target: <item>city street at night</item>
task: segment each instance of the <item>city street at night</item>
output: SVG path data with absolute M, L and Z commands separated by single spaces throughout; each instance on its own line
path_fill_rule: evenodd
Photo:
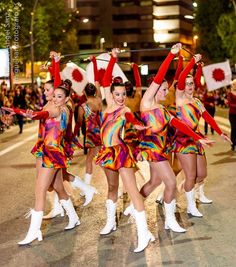
M 0 151 L 0 165 L 1 169 L 0 184 L 1 205 L 0 228 L 0 266 L 4 267 L 25 266 L 37 267 L 58 266 L 120 267 L 125 266 L 153 267 L 160 266 L 208 266 L 212 267 L 221 266 L 234 266 L 236 261 L 234 249 L 236 245 L 236 234 L 234 230 L 236 221 L 234 208 L 236 204 L 235 185 L 235 171 L 236 153 L 231 151 L 229 145 L 221 140 L 218 135 L 210 136 L 217 142 L 212 149 L 206 149 L 208 164 L 208 176 L 206 186 L 206 195 L 213 200 L 213 204 L 209 205 L 203 204 L 198 204 L 199 210 L 204 214 L 203 218 L 194 218 L 186 215 L 186 201 L 183 193 L 179 194 L 177 198 L 178 206 L 176 215 L 179 222 L 188 231 L 183 234 L 174 233 L 164 229 L 164 220 L 162 206 L 155 203 L 155 199 L 158 189 L 145 201 L 149 228 L 156 238 L 155 242 L 151 243 L 145 251 L 140 253 L 133 253 L 136 243 L 136 232 L 135 225 L 122 213 L 129 202 L 127 195 L 118 201 L 117 218 L 118 226 L 117 230 L 106 236 L 100 236 L 99 233 L 105 223 L 106 217 L 105 209 L 106 191 L 107 187 L 104 173 L 99 166 L 95 166 L 92 184 L 98 189 L 99 193 L 87 207 L 82 207 L 83 199 L 76 190 L 72 193 L 73 201 L 82 224 L 69 232 L 63 230 L 67 222 L 67 217 L 58 217 L 48 221 L 44 220 L 42 226 L 43 238 L 42 242 L 35 241 L 31 244 L 23 247 L 18 246 L 17 242 L 23 238 L 28 228 L 29 220 L 23 216 L 34 203 L 35 159 L 29 152 L 36 139 L 37 121 L 26 125 L 23 134 L 19 135 L 17 126 L 13 126 L 1 135 Z M 82 151 L 77 151 L 70 171 L 83 177 L 84 173 L 85 156 Z M 140 187 L 148 177 L 148 169 L 146 163 L 140 163 L 141 174 L 137 173 L 137 181 Z M 228 120 L 221 117 L 216 118 L 224 130 L 229 130 Z M 180 174 L 177 181 L 181 180 L 182 174 Z

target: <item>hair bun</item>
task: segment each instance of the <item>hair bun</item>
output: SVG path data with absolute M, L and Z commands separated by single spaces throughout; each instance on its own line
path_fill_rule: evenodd
M 123 82 L 123 81 L 122 77 L 118 76 L 117 76 L 113 78 L 113 83 L 118 84 L 122 84 Z
M 72 82 L 68 79 L 66 79 L 66 81 L 65 79 L 59 87 L 64 89 L 70 91 L 72 86 Z

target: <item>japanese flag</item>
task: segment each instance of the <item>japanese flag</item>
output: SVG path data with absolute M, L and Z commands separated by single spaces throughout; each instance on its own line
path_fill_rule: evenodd
M 85 70 L 81 68 L 74 63 L 72 62 L 68 62 L 70 63 L 67 63 L 65 68 L 63 69 L 61 73 L 61 77 L 63 80 L 67 79 L 71 80 L 72 84 L 72 88 L 78 95 L 82 95 L 82 92 L 88 81 L 87 82 L 86 74 Z
M 231 69 L 228 61 L 225 62 L 213 64 L 203 67 L 203 72 L 206 83 L 209 92 L 219 88 L 229 85 L 231 83 L 232 75 Z
M 110 59 L 110 55 L 107 53 L 102 53 L 104 54 L 100 54 L 97 58 L 96 56 L 97 64 L 97 65 L 99 76 L 99 80 L 100 84 L 102 84 L 102 80 L 104 75 Z M 115 63 L 112 75 L 112 78 L 119 76 L 122 78 L 123 82 L 127 82 L 127 78 L 124 73 L 121 69 L 117 63 Z M 86 69 L 86 73 L 87 79 L 89 82 L 94 84 L 94 78 L 93 63 L 91 62 L 87 65 Z M 104 100 L 104 91 L 102 86 L 101 88 L 101 93 Z

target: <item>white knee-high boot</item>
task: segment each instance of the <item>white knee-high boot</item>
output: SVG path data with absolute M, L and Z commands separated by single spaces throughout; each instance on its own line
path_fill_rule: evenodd
M 133 204 L 131 204 L 125 209 L 124 214 L 126 216 L 130 215 L 132 218 L 135 218 L 135 214 L 134 210 L 135 212 Z
M 204 190 L 204 183 L 200 183 L 202 184 L 196 184 L 195 187 L 195 195 L 196 199 L 198 199 L 201 203 L 206 204 L 211 204 L 213 202 L 210 198 L 209 200 L 205 195 Z
M 187 200 L 187 213 L 191 214 L 193 216 L 197 217 L 201 217 L 203 216 L 199 211 L 196 206 L 196 204 L 194 196 L 194 189 L 190 190 L 192 191 L 186 192 L 185 192 Z
M 66 211 L 66 215 L 67 214 L 69 218 L 69 222 L 67 226 L 63 229 L 68 230 L 69 230 L 74 228 L 79 225 L 80 225 L 80 221 L 78 216 L 75 210 L 72 202 L 70 198 L 67 200 L 63 200 L 65 199 L 60 200 L 60 202 L 62 206 Z
M 54 191 L 50 192 L 47 192 L 47 196 L 49 196 L 49 198 L 48 198 L 51 203 L 51 208 L 52 208 L 50 212 L 47 215 L 43 216 L 43 219 L 51 219 L 59 215 L 62 217 L 64 216 L 64 210 L 61 205 L 59 201 L 59 199 L 57 193 Z
M 172 203 L 165 203 L 164 201 L 165 215 L 165 229 L 171 229 L 172 231 L 181 233 L 186 232 L 186 229 L 182 228 L 178 223 L 175 216 L 176 202 L 174 198 L 171 202 Z
M 86 184 L 90 184 L 91 183 L 92 175 L 93 174 L 85 173 L 85 175 L 84 180 Z
M 106 235 L 116 230 L 116 211 L 117 203 L 114 203 L 111 199 L 107 199 L 106 202 L 107 220 L 105 227 L 100 231 L 100 235 Z
M 78 188 L 84 192 L 85 196 L 85 201 L 83 205 L 84 206 L 88 205 L 92 200 L 95 193 L 96 194 L 97 194 L 97 190 L 93 187 L 87 184 L 83 181 L 77 176 L 74 179 L 73 183 L 72 181 L 71 183 L 74 188 Z
M 25 245 L 30 243 L 36 239 L 38 239 L 38 241 L 42 241 L 42 234 L 41 229 L 40 231 L 43 215 L 43 211 L 36 211 L 32 209 L 29 214 L 30 217 L 31 215 L 31 220 L 29 229 L 25 238 L 25 239 L 17 243 L 20 245 Z
M 91 180 L 92 178 L 92 174 L 85 173 L 84 182 L 89 185 L 90 185 Z M 80 193 L 81 196 L 85 196 L 85 194 L 82 190 Z
M 144 210 L 140 212 L 139 212 L 136 210 L 134 210 L 135 218 L 137 229 L 138 241 L 138 245 L 134 252 L 140 252 L 144 250 L 148 245 L 150 241 L 154 241 L 155 239 L 154 237 L 148 229 L 145 212 Z

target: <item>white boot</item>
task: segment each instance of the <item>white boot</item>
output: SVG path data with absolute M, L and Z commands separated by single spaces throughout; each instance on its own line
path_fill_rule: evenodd
M 97 193 L 97 192 L 95 188 L 87 184 L 83 181 L 77 176 L 74 179 L 73 183 L 72 181 L 71 183 L 74 188 L 78 188 L 84 192 L 85 196 L 85 201 L 83 205 L 84 206 L 88 205 L 92 200 L 95 193 L 96 195 Z
M 54 191 L 50 192 L 47 192 L 47 195 L 52 195 L 52 197 L 48 198 L 51 203 L 51 207 L 52 209 L 47 215 L 43 216 L 43 219 L 51 219 L 59 215 L 62 217 L 64 216 L 64 210 L 61 205 L 59 201 L 59 199 L 57 193 Z
M 90 184 L 91 183 L 92 175 L 93 174 L 90 174 L 86 173 L 85 176 L 84 180 L 86 184 Z
M 32 209 L 29 214 L 30 217 L 31 215 L 31 220 L 29 229 L 25 238 L 25 239 L 17 243 L 20 245 L 25 245 L 30 243 L 36 239 L 38 239 L 38 241 L 42 241 L 42 234 L 41 229 L 40 231 L 43 215 L 43 211 L 36 211 Z
M 198 199 L 201 203 L 206 204 L 211 204 L 213 201 L 209 199 L 205 196 L 204 189 L 204 183 L 203 183 L 199 185 L 197 183 L 195 190 L 195 195 L 196 199 Z
M 187 208 L 187 213 L 189 213 L 193 216 L 197 217 L 201 217 L 203 216 L 199 211 L 196 206 L 196 204 L 194 196 L 194 189 L 190 190 L 192 191 L 186 192 L 185 192 L 187 200 L 188 205 Z
M 140 212 L 139 212 L 136 210 L 134 210 L 136 224 L 137 228 L 138 240 L 138 246 L 134 251 L 135 253 L 143 251 L 148 245 L 150 240 L 151 241 L 154 241 L 155 239 L 154 237 L 148 229 L 145 212 L 144 210 Z
M 165 229 L 171 229 L 172 231 L 181 233 L 186 232 L 186 229 L 182 228 L 178 223 L 175 216 L 176 202 L 174 198 L 169 204 L 164 202 L 165 214 Z
M 69 230 L 74 228 L 79 225 L 80 225 L 80 221 L 78 216 L 75 210 L 72 202 L 70 198 L 67 200 L 63 200 L 65 199 L 60 200 L 60 202 L 62 206 L 66 211 L 66 215 L 67 214 L 69 218 L 69 222 L 67 226 L 63 229 L 68 230 Z
M 86 173 L 85 175 L 84 182 L 89 185 L 91 181 L 92 177 L 92 174 L 90 174 Z M 85 196 L 85 194 L 82 190 L 80 193 L 81 196 Z
M 135 214 L 134 210 L 135 212 L 133 204 L 131 204 L 125 209 L 124 214 L 126 216 L 130 215 L 132 218 L 135 218 Z
M 114 203 L 112 200 L 108 199 L 107 198 L 106 203 L 107 217 L 107 221 L 105 227 L 100 231 L 100 235 L 106 235 L 116 230 L 116 211 L 117 203 Z

